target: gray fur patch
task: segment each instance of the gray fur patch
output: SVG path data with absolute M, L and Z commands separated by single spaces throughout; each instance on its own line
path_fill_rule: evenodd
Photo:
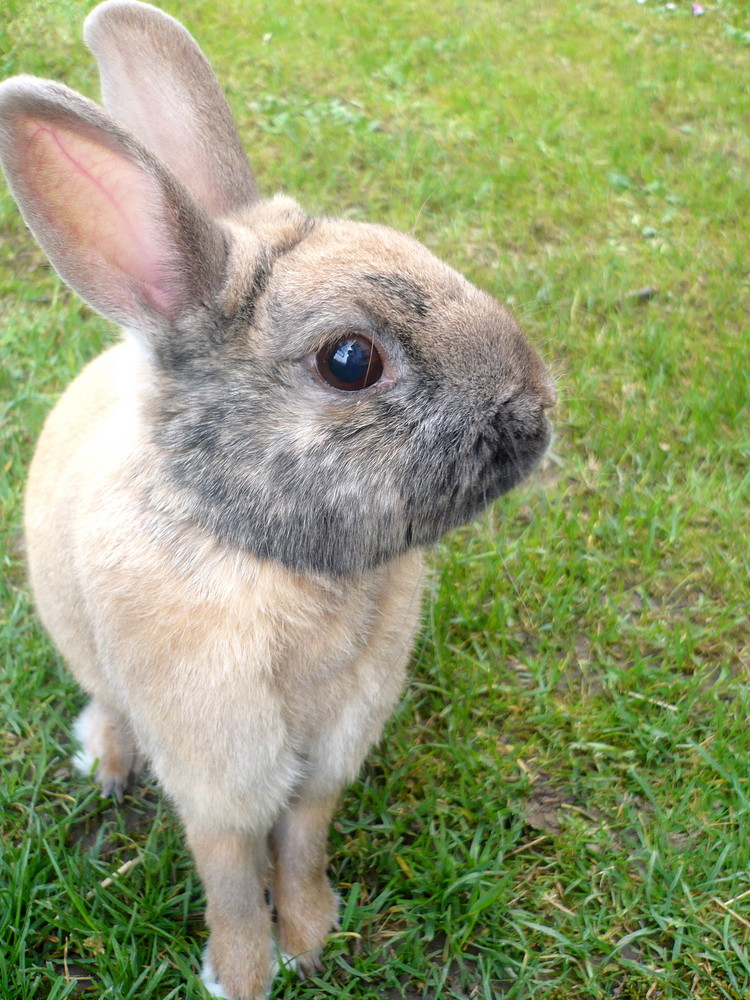
M 428 289 L 402 270 L 386 270 L 394 248 L 353 273 L 337 261 L 319 287 L 309 280 L 317 245 L 328 249 L 324 232 L 310 246 L 304 235 L 316 231 L 300 227 L 288 247 L 278 246 L 255 266 L 245 301 L 234 317 L 206 317 L 209 335 L 190 361 L 181 356 L 155 407 L 155 437 L 163 452 L 165 475 L 177 493 L 179 510 L 226 543 L 297 570 L 341 576 L 360 573 L 417 546 L 431 545 L 449 529 L 464 523 L 529 474 L 546 450 L 551 430 L 544 412 L 547 373 L 505 310 L 430 257 L 433 279 Z M 364 390 L 344 393 L 321 384 L 309 359 L 327 332 L 335 329 L 358 325 L 389 355 L 389 377 Z M 226 322 L 231 333 L 222 342 L 209 333 L 215 322 Z M 374 241 L 373 229 L 365 227 L 364 238 Z M 301 295 L 295 285 L 295 274 L 306 290 Z
M 428 315 L 429 305 L 429 294 L 412 280 L 402 275 L 377 273 L 364 273 L 363 280 L 375 286 L 391 300 L 397 308 L 405 309 L 409 314 L 412 321 L 416 317 L 422 319 Z
M 350 417 L 329 423 L 325 406 L 313 421 L 307 416 L 284 427 L 277 419 L 279 410 L 293 412 L 294 400 L 285 408 L 277 393 L 257 384 L 248 371 L 237 371 L 230 387 L 225 378 L 186 382 L 159 427 L 159 443 L 164 447 L 168 475 L 180 492 L 195 520 L 226 542 L 297 570 L 342 575 L 357 573 L 398 555 L 411 545 L 430 545 L 449 529 L 469 520 L 495 497 L 513 487 L 530 472 L 546 448 L 550 433 L 545 416 L 520 420 L 511 407 L 482 421 L 469 407 L 428 404 L 435 393 L 415 379 L 407 388 L 350 403 Z

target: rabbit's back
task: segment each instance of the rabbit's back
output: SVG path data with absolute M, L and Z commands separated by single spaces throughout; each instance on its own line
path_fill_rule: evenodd
M 124 367 L 131 367 L 130 354 L 126 344 L 121 344 L 94 359 L 70 385 L 46 420 L 30 469 L 25 500 L 25 542 L 29 575 L 38 613 L 82 683 L 89 689 L 96 689 L 95 644 L 86 613 L 85 585 L 79 570 L 80 557 L 78 540 L 85 497 L 93 491 L 88 477 L 102 467 L 97 458 L 98 444 L 108 425 L 117 420 L 118 410 L 126 408 L 123 390 L 126 377 Z

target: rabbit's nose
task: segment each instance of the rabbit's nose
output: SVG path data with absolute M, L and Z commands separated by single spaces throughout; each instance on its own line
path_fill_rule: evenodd
M 553 408 L 557 402 L 557 391 L 553 379 L 548 374 L 539 391 L 539 398 L 540 404 L 543 410 L 547 410 Z
M 557 393 L 554 379 L 545 364 L 532 348 L 528 344 L 526 361 L 527 369 L 526 384 L 531 397 L 542 410 L 548 410 L 554 407 L 557 401 Z

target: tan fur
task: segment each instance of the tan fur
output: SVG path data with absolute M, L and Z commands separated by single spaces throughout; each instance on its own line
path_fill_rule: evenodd
M 186 825 L 187 838 L 206 891 L 208 903 L 206 915 L 212 934 L 207 957 L 213 969 L 220 971 L 222 989 L 233 997 L 260 996 L 265 992 L 273 953 L 270 913 L 266 905 L 263 893 L 266 867 L 266 846 L 263 840 L 240 830 L 216 833 L 196 830 L 189 821 Z
M 293 801 L 274 826 L 270 841 L 274 864 L 273 901 L 277 916 L 278 941 L 281 952 L 296 959 L 303 973 L 307 974 L 320 969 L 320 946 L 328 930 L 335 924 L 338 902 L 329 885 L 326 877 L 328 828 L 338 799 L 335 795 L 326 799 L 312 800 L 302 797 Z
M 39 613 L 84 687 L 107 704 L 123 706 L 162 782 L 178 799 L 185 814 L 217 825 L 253 821 L 265 826 L 306 770 L 324 795 L 352 777 L 362 752 L 376 737 L 399 692 L 419 612 L 421 560 L 414 552 L 353 582 L 298 575 L 226 548 L 192 526 L 176 523 L 140 420 L 137 402 L 149 380 L 135 346 L 127 341 L 98 358 L 76 380 L 48 419 L 31 468 L 25 509 L 30 575 Z M 261 731 L 273 754 L 261 764 L 243 762 Z M 258 817 L 257 785 L 266 770 L 273 770 L 266 811 Z M 226 761 L 237 762 L 238 771 L 226 772 Z M 339 752 L 351 748 L 353 765 Z M 243 783 L 242 767 L 251 769 Z
M 175 20 L 135 0 L 109 0 L 89 15 L 85 35 L 100 63 L 106 111 L 60 84 L 20 77 L 0 85 L 0 159 L 25 218 L 61 275 L 102 314 L 126 326 L 125 340 L 92 362 L 71 385 L 46 421 L 30 471 L 24 515 L 29 571 L 38 613 L 91 701 L 77 723 L 83 770 L 94 766 L 103 791 L 119 796 L 142 755 L 176 805 L 205 888 L 210 938 L 202 977 L 214 995 L 249 1000 L 264 996 L 273 965 L 272 919 L 263 893 L 271 885 L 279 947 L 306 975 L 319 968 L 324 938 L 336 920 L 336 898 L 326 879 L 326 832 L 341 788 L 353 779 L 398 699 L 420 615 L 423 568 L 420 550 L 531 472 L 550 439 L 545 409 L 555 402 L 551 378 L 509 313 L 410 238 L 376 225 L 310 218 L 288 197 L 261 201 L 227 106 L 199 48 Z M 326 381 L 319 367 L 353 337 L 383 357 L 379 377 L 365 386 Z
M 105 706 L 118 709 L 130 722 L 141 747 L 183 817 L 200 872 L 218 872 L 206 882 L 214 961 L 230 996 L 255 996 L 256 985 L 234 990 L 240 953 L 223 939 L 255 940 L 268 915 L 233 921 L 240 904 L 212 890 L 212 881 L 229 886 L 244 878 L 263 890 L 259 870 L 220 872 L 227 842 L 240 838 L 255 858 L 275 822 L 279 864 L 290 863 L 289 876 L 280 878 L 281 947 L 317 954 L 335 913 L 324 873 L 324 834 L 337 791 L 353 777 L 398 697 L 420 610 L 422 564 L 417 552 L 351 581 L 298 575 L 225 548 L 189 525 L 175 523 L 140 415 L 149 397 L 150 375 L 136 344 L 126 341 L 95 360 L 73 383 L 47 421 L 31 468 L 26 503 L 29 570 L 38 611 L 84 688 Z M 100 780 L 114 772 L 124 781 L 115 741 L 100 767 Z M 298 856 L 308 838 L 314 846 L 310 860 Z M 320 824 L 309 821 L 321 809 Z

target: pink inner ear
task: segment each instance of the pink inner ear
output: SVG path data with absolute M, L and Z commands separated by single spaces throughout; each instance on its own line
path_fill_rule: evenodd
M 157 182 L 138 165 L 89 137 L 50 123 L 31 120 L 24 123 L 26 182 L 38 215 L 44 218 L 49 244 L 38 234 L 64 278 L 87 298 L 92 298 L 81 285 L 94 285 L 103 299 L 130 318 L 137 319 L 138 301 L 144 298 L 164 316 L 173 313 L 175 295 L 169 281 L 170 250 L 167 225 L 158 218 L 163 214 L 163 199 Z M 110 287 L 100 287 L 107 280 Z

